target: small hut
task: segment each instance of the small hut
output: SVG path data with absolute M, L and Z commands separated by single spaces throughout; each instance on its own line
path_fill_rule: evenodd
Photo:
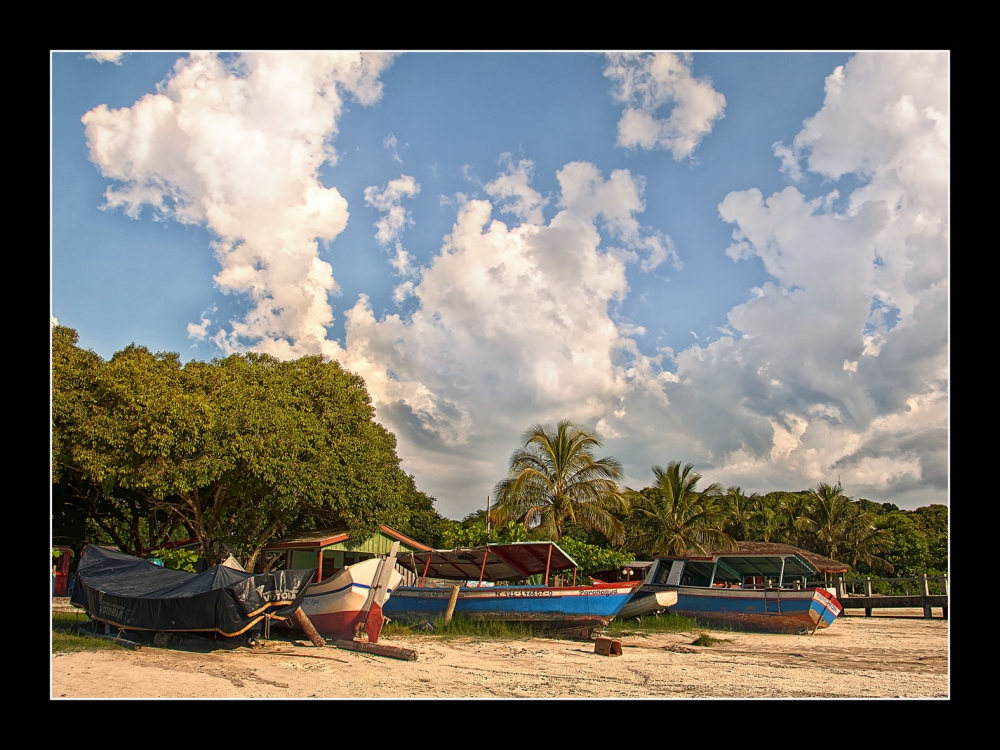
M 316 583 L 326 579 L 346 567 L 370 558 L 384 556 L 389 553 L 393 542 L 400 542 L 399 552 L 426 552 L 432 549 L 385 525 L 380 525 L 378 531 L 373 535 L 364 539 L 355 539 L 345 530 L 329 529 L 310 531 L 286 537 L 265 546 L 259 564 L 262 569 L 317 569 Z M 403 585 L 410 585 L 413 574 L 397 565 L 397 569 L 404 575 Z

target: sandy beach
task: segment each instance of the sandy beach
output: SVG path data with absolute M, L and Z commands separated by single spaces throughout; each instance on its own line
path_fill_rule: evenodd
M 839 618 L 832 627 L 809 636 L 753 634 L 707 631 L 723 641 L 704 648 L 692 645 L 699 632 L 623 637 L 621 656 L 596 655 L 593 642 L 541 638 L 511 641 L 436 638 L 432 636 L 383 637 L 380 643 L 416 650 L 418 659 L 407 661 L 327 647 L 317 648 L 305 640 L 273 640 L 256 649 L 159 648 L 148 644 L 136 651 L 107 651 L 52 654 L 51 697 L 55 699 L 250 698 L 420 699 L 571 698 L 946 698 L 950 697 L 948 620 L 920 618 L 920 610 L 889 610 L 870 618 L 854 615 Z

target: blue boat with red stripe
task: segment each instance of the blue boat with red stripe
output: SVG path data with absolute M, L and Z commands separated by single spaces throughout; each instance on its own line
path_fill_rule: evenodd
M 516 542 L 450 550 L 434 550 L 401 554 L 397 562 L 419 577 L 419 585 L 398 587 L 392 591 L 382 610 L 386 618 L 403 621 L 430 621 L 446 614 L 454 597 L 453 615 L 481 621 L 527 622 L 540 623 L 555 629 L 582 629 L 587 631 L 610 622 L 633 595 L 639 581 L 577 585 L 577 563 L 554 542 Z M 552 575 L 573 569 L 573 585 L 548 585 Z M 531 585 L 527 579 L 539 576 L 543 585 Z
M 811 633 L 830 626 L 842 611 L 842 606 L 831 592 L 818 581 L 809 581 L 821 572 L 802 552 L 793 550 L 768 553 L 749 551 L 749 543 L 740 543 L 746 550 L 701 555 L 665 556 L 657 558 L 646 579 L 636 592 L 634 602 L 638 603 L 661 592 L 675 592 L 678 600 L 668 608 L 668 612 L 691 617 L 709 626 L 728 627 L 749 631 L 779 633 Z

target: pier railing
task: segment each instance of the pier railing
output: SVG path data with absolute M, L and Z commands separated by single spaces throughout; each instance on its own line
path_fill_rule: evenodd
M 914 578 L 875 578 L 853 579 L 837 578 L 834 583 L 835 595 L 845 609 L 864 609 L 866 616 L 870 616 L 874 608 L 909 608 L 918 607 L 922 609 L 924 617 L 931 619 L 933 606 L 941 608 L 944 619 L 948 618 L 948 575 L 930 576 L 924 574 Z

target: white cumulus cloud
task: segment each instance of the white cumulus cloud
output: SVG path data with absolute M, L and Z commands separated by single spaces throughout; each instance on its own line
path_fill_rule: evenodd
M 715 122 L 723 117 L 726 103 L 725 97 L 714 89 L 710 81 L 693 76 L 690 57 L 667 52 L 644 53 L 610 53 L 604 73 L 612 82 L 612 96 L 626 106 L 618 125 L 618 146 L 649 149 L 662 148 L 670 151 L 677 160 L 691 156 L 706 135 L 711 132 Z M 663 108 L 669 109 L 669 114 L 660 113 Z
M 123 51 L 93 51 L 85 55 L 86 58 L 95 60 L 100 63 L 110 62 L 116 65 L 121 65 L 128 53 Z
M 412 197 L 419 193 L 420 187 L 412 176 L 402 175 L 398 178 L 390 181 L 383 190 L 375 186 L 366 187 L 364 193 L 366 203 L 380 212 L 382 216 L 376 223 L 376 241 L 383 247 L 394 246 L 395 254 L 392 262 L 398 273 L 404 276 L 414 273 L 409 255 L 401 243 L 401 235 L 407 225 L 412 225 L 413 221 L 411 215 L 402 205 L 401 200 Z
M 333 313 L 326 298 L 337 289 L 331 266 L 319 257 L 319 243 L 333 240 L 344 228 L 348 218 L 347 202 L 336 188 L 326 188 L 318 179 L 321 165 L 337 161 L 332 144 L 346 95 L 368 106 L 378 100 L 383 90 L 379 77 L 393 59 L 384 53 L 246 53 L 227 59 L 211 53 L 196 53 L 179 60 L 167 81 L 130 107 L 113 110 L 103 104 L 82 116 L 91 159 L 113 184 L 106 192 L 107 208 L 119 208 L 135 218 L 147 207 L 156 219 L 206 225 L 215 236 L 214 249 L 222 268 L 214 280 L 224 292 L 246 294 L 253 303 L 247 315 L 213 337 L 228 348 L 251 346 L 281 356 L 321 352 Z
M 903 492 L 912 498 L 937 497 L 947 487 L 948 311 L 948 207 L 949 141 L 948 56 L 943 53 L 861 53 L 827 77 L 824 107 L 804 123 L 791 148 L 775 148 L 788 175 L 807 170 L 832 180 L 851 173 L 858 182 L 838 210 L 835 194 L 809 198 L 792 186 L 766 197 L 757 188 L 729 193 L 719 206 L 720 217 L 736 226 L 728 254 L 735 259 L 759 258 L 773 279 L 729 313 L 729 324 L 740 338 L 679 354 L 679 374 L 692 382 L 683 399 L 671 391 L 673 402 L 689 413 L 688 422 L 711 415 L 714 402 L 732 405 L 720 418 L 729 427 L 711 431 L 705 441 L 721 467 L 738 481 L 780 476 L 783 471 L 801 477 L 803 487 L 829 480 L 835 470 L 854 494 L 884 497 Z M 757 364 L 757 376 L 749 376 L 748 364 Z M 764 382 L 776 382 L 764 399 Z

